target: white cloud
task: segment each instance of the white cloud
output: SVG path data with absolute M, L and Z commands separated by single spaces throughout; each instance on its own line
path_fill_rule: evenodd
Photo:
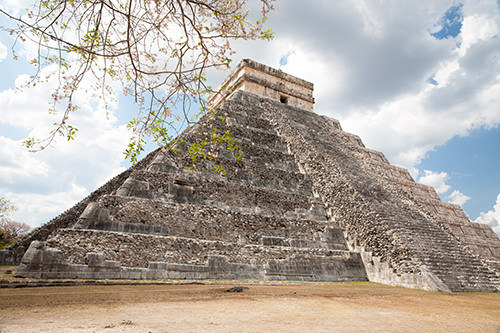
M 56 85 L 53 79 L 48 83 L 29 88 L 21 89 L 21 86 L 25 85 L 29 80 L 29 75 L 25 74 L 21 74 L 16 78 L 15 83 L 16 89 L 8 89 L 0 92 L 0 103 L 2 106 L 2 116 L 0 119 L 0 123 L 17 126 L 30 130 L 36 129 L 34 135 L 50 132 L 51 125 L 59 119 L 56 116 L 48 117 L 49 99 L 51 94 Z
M 35 180 L 40 177 L 48 177 L 50 166 L 46 163 L 41 161 L 32 154 L 21 148 L 21 143 L 2 136 L 0 136 L 0 156 L 2 156 L 3 160 L 0 164 L 0 183 L 9 184 L 16 184 L 21 178 L 25 181 L 30 181 Z
M 44 223 L 59 215 L 85 197 L 89 193 L 87 188 L 71 183 L 68 188 L 58 192 L 52 192 L 48 194 L 32 193 L 20 193 L 10 192 L 0 193 L 1 196 L 8 198 L 20 209 L 12 215 L 13 220 L 20 221 L 28 224 L 33 228 L 39 226 Z
M 435 172 L 428 170 L 424 170 L 424 175 L 421 176 L 418 181 L 420 183 L 434 187 L 437 193 L 442 194 L 448 191 L 451 187 L 447 184 L 446 185 L 446 180 L 449 178 L 447 173 L 445 172 Z
M 494 17 L 489 14 L 483 15 L 474 15 L 468 16 L 464 18 L 463 25 L 461 31 L 462 41 L 462 45 L 460 48 L 461 53 L 464 54 L 471 46 L 480 41 L 485 41 L 489 40 L 498 34 L 499 29 Z
M 450 77 L 452 74 L 460 69 L 460 66 L 457 59 L 453 59 L 453 60 L 441 64 L 434 75 L 434 78 L 437 82 L 440 87 L 444 87 L 448 85 L 450 82 Z
M 451 190 L 451 186 L 445 182 L 450 179 L 446 172 L 436 172 L 428 170 L 424 170 L 424 174 L 419 177 L 418 181 L 419 183 L 431 186 L 435 189 L 437 193 L 443 195 Z M 471 198 L 458 190 L 454 190 L 445 197 L 449 200 L 448 202 L 456 204 L 461 206 L 467 202 Z
M 465 204 L 466 202 L 470 200 L 470 197 L 464 194 L 457 190 L 454 190 L 448 197 L 450 203 L 453 203 L 461 206 Z
M 1 194 L 15 203 L 20 209 L 13 218 L 36 226 L 61 213 L 123 169 L 121 165 L 123 158 L 122 152 L 128 141 L 130 134 L 124 125 L 119 125 L 115 115 L 117 103 L 109 104 L 110 110 L 106 112 L 103 103 L 86 94 L 84 90 L 92 85 L 86 80 L 81 87 L 81 91 L 75 95 L 75 102 L 80 106 L 79 110 L 70 115 L 69 123 L 79 129 L 75 141 L 69 142 L 59 137 L 54 144 L 41 152 L 31 153 L 21 146 L 21 142 L 0 134 L 0 155 L 4 157 L 0 162 L 0 186 L 3 190 Z M 40 85 L 19 91 L 11 89 L 0 92 L 1 113 L 0 122 L 7 128 L 24 129 L 28 136 L 42 138 L 49 134 L 53 123 L 59 120 L 58 116 L 50 115 L 48 111 L 51 91 L 56 86 L 50 81 L 47 85 Z M 20 75 L 17 81 L 22 82 L 27 76 Z
M 334 57 L 326 58 L 298 45 L 292 48 L 292 42 L 289 47 L 293 50 L 289 57 L 286 65 L 282 67 L 282 70 L 286 72 L 314 83 L 314 93 L 317 101 L 323 97 L 317 97 L 319 96 L 337 95 L 344 90 L 342 83 L 346 78 L 348 74 L 345 67 Z M 330 81 L 330 84 L 324 84 L 325 77 L 334 77 L 337 79 Z M 304 66 L 304 64 L 310 62 L 309 66 Z
M 33 1 L 29 0 L 3 0 L 2 8 L 7 9 L 9 9 L 15 11 L 22 10 L 31 6 L 29 5 L 33 5 Z
M 480 216 L 474 221 L 476 222 L 486 224 L 492 227 L 496 234 L 500 235 L 500 193 L 497 197 L 496 202 L 492 209 L 485 213 L 484 212 L 480 213 Z

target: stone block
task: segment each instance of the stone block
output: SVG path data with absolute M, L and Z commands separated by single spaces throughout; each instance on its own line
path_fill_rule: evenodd
M 87 258 L 87 263 L 88 267 L 92 268 L 105 269 L 117 269 L 121 268 L 121 262 L 117 261 L 106 260 L 104 254 L 100 253 L 95 253 L 89 252 L 91 253 L 87 253 L 86 260 Z
M 310 256 L 308 257 L 292 257 L 285 259 L 272 259 L 267 262 L 265 266 L 265 272 L 266 276 L 276 279 L 318 280 L 323 281 L 356 280 L 366 280 L 366 274 L 365 269 L 358 256 L 358 260 L 335 257 L 326 257 Z
M 500 259 L 500 247 L 495 247 L 491 246 L 489 247 L 490 251 L 491 252 L 493 257 L 498 258 Z
M 110 213 L 109 209 L 99 207 L 98 203 L 93 202 L 89 203 L 83 212 L 80 216 L 80 219 L 82 219 L 94 221 L 109 221 L 110 219 Z
M 156 270 L 167 270 L 167 263 L 165 262 L 149 262 L 148 267 L 149 269 Z
M 159 154 L 154 160 L 148 168 L 148 170 L 152 172 L 156 172 L 175 173 L 179 171 L 179 169 L 175 162 L 165 154 Z
M 117 189 L 116 195 L 123 196 L 131 196 L 143 198 L 152 198 L 152 194 L 150 192 L 150 184 L 144 181 L 140 181 L 132 178 L 128 178 L 118 190 Z
M 62 255 L 61 251 L 53 248 L 47 247 L 44 242 L 38 241 L 33 241 L 23 257 L 20 263 L 26 264 L 49 265 L 55 265 L 64 263 L 64 259 Z
M 479 256 L 483 256 L 485 258 L 489 258 L 493 256 L 493 255 L 489 247 L 476 245 L 469 245 L 468 247 L 475 253 L 481 255 Z
M 17 259 L 14 252 L 9 250 L 0 250 L 0 266 L 12 266 L 18 264 Z
M 263 236 L 261 239 L 262 245 L 267 246 L 283 246 L 283 238 L 281 237 L 275 237 L 267 236 Z
M 311 215 L 321 217 L 321 219 L 326 219 L 326 211 L 323 205 L 321 204 L 313 203 L 309 211 Z
M 222 256 L 212 255 L 208 257 L 208 267 L 211 272 L 224 272 L 229 270 L 228 258 L 226 256 Z
M 303 239 L 289 239 L 289 243 L 291 247 L 302 248 L 323 248 L 324 246 L 323 247 L 324 244 L 320 241 L 309 240 Z
M 169 235 L 169 227 L 162 225 L 153 225 L 137 223 L 131 223 L 116 221 L 80 220 L 80 222 L 75 225 L 74 229 L 87 229 L 100 230 L 122 232 L 131 233 L 155 234 L 160 235 Z
M 86 257 L 87 265 L 90 267 L 105 267 L 105 259 L 104 254 L 100 253 L 97 253 L 89 252 Z
M 170 272 L 207 272 L 210 270 L 208 266 L 200 265 L 179 264 L 172 263 L 168 263 L 167 266 L 167 270 Z
M 176 202 L 183 203 L 193 203 L 198 201 L 199 202 L 200 200 L 194 196 L 194 190 L 193 186 L 188 186 L 180 184 L 169 183 L 168 186 L 168 193 L 173 196 L 173 197 Z
M 345 244 L 345 240 L 344 235 L 342 230 L 338 228 L 328 228 L 327 226 L 321 236 L 321 240 L 326 243 L 341 244 Z

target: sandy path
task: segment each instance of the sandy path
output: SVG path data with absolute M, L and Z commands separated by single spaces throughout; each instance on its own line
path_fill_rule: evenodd
M 389 332 L 500 332 L 500 294 L 484 293 L 463 293 L 451 294 L 394 288 L 371 283 L 328 283 L 299 286 L 289 285 L 274 286 L 252 285 L 241 293 L 230 293 L 224 292 L 232 285 L 195 285 L 62 287 L 7 289 L 0 290 L 0 332 L 28 332 L 35 331 L 58 332 L 225 332 L 336 332 Z

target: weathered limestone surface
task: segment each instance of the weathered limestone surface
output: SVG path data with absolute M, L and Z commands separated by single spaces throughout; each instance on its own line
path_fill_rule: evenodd
M 292 97 L 312 102 L 312 84 L 247 60 L 226 81 L 248 91 L 233 91 L 212 101 L 219 105 L 216 114 L 205 115 L 198 124 L 181 134 L 176 147 L 180 152 L 164 149 L 157 150 L 136 166 L 116 178 L 71 210 L 70 214 L 43 228 L 43 234 L 29 239 L 34 240 L 22 260 L 16 276 L 43 278 L 234 278 L 317 280 L 370 280 L 387 284 L 432 290 L 453 291 L 496 290 L 500 285 L 500 241 L 489 227 L 470 222 L 459 206 L 441 202 L 433 188 L 415 183 L 407 170 L 390 165 L 382 153 L 366 148 L 358 137 L 343 131 L 338 121 L 314 114 L 301 104 L 290 103 Z M 194 165 L 186 150 L 189 144 L 209 138 L 215 128 L 220 134 L 228 130 L 242 148 L 243 160 L 238 163 L 222 143 L 207 146 L 212 158 Z M 241 80 L 271 89 L 263 94 L 262 87 L 247 89 Z M 226 176 L 214 173 L 214 164 L 223 167 Z

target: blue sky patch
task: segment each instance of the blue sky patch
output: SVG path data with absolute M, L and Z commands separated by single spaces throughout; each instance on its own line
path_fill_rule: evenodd
M 500 185 L 500 127 L 490 129 L 480 128 L 473 131 L 466 137 L 456 136 L 443 145 L 428 153 L 426 157 L 417 167 L 421 170 L 432 170 L 437 172 L 446 171 L 450 178 L 445 182 L 453 188 L 472 198 L 464 204 L 463 208 L 473 220 L 477 218 L 480 212 L 485 212 L 493 207 Z M 447 201 L 448 192 L 442 196 L 443 201 Z
M 458 36 L 460 34 L 464 17 L 462 12 L 463 4 L 459 3 L 459 4 L 451 7 L 446 11 L 439 21 L 435 23 L 434 27 L 440 29 L 436 32 L 430 34 L 438 40 L 445 39 L 451 37 L 453 38 Z
M 435 79 L 435 75 L 432 75 L 432 76 L 428 78 L 427 82 L 433 85 L 438 85 L 438 83 Z
M 296 52 L 291 51 L 289 52 L 288 52 L 282 56 L 281 55 L 280 62 L 280 67 L 284 66 L 288 63 L 288 59 L 290 55 L 294 54 Z

